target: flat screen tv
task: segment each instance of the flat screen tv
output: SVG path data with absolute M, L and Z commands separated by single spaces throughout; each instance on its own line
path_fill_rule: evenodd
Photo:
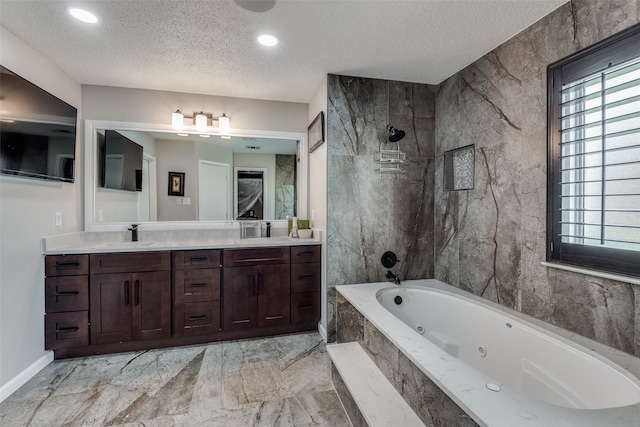
M 143 147 L 115 130 L 105 130 L 104 139 L 104 145 L 100 148 L 101 154 L 101 186 L 105 188 L 130 191 L 141 191 L 142 187 L 142 175 Z
M 6 174 L 60 181 L 74 182 L 77 109 L 5 68 L 0 65 L 0 172 Z

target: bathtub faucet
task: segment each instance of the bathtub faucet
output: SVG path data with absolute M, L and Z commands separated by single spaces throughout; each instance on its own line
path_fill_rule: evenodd
M 396 285 L 401 285 L 401 282 L 399 276 L 392 273 L 392 271 L 388 270 L 386 273 L 386 278 L 388 279 L 392 279 Z

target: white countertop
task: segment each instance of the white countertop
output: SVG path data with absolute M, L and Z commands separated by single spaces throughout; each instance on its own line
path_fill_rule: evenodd
M 265 238 L 248 238 L 244 239 L 225 236 L 218 237 L 205 235 L 200 237 L 192 235 L 181 237 L 179 232 L 174 236 L 163 236 L 159 239 L 142 239 L 136 242 L 112 239 L 118 235 L 103 236 L 105 240 L 100 240 L 99 237 L 88 233 L 79 232 L 64 235 L 52 236 L 43 238 L 43 254 L 48 255 L 75 254 L 114 252 L 136 252 L 176 250 L 216 249 L 286 246 L 318 245 L 322 242 L 319 237 L 305 239 L 282 236 Z

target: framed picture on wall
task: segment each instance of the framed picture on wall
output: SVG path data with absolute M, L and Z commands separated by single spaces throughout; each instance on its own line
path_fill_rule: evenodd
M 308 128 L 308 133 L 309 153 L 313 152 L 316 149 L 324 142 L 324 113 L 321 111 L 311 123 Z
M 177 172 L 168 172 L 168 196 L 175 196 L 184 197 L 184 187 L 185 173 Z

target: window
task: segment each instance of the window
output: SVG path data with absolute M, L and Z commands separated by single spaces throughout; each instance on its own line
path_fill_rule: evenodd
M 640 276 L 640 24 L 628 30 L 550 66 L 548 70 L 549 118 L 548 172 L 547 259 L 589 268 L 636 276 Z

